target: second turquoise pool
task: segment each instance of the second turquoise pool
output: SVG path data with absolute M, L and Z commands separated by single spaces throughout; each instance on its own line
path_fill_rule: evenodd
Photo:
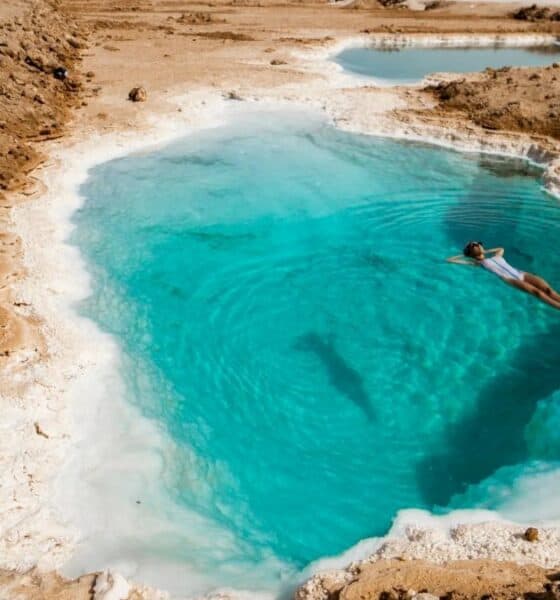
M 347 71 L 358 74 L 397 84 L 408 84 L 420 82 L 426 75 L 443 72 L 463 73 L 481 71 L 488 67 L 497 68 L 506 66 L 523 67 L 548 65 L 560 60 L 560 44 L 549 46 L 521 47 L 423 47 L 351 48 L 343 51 L 335 57 L 335 61 Z

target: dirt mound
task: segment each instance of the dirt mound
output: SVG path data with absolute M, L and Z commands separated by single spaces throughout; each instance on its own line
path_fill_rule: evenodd
M 560 584 L 556 581 L 558 574 L 533 565 L 519 565 L 514 563 L 483 560 L 452 561 L 441 565 L 421 560 L 402 561 L 393 559 L 376 561 L 362 566 L 349 578 L 326 574 L 315 576 L 316 586 L 305 584 L 296 593 L 295 600 L 315 600 L 320 597 L 329 600 L 418 600 L 422 599 L 469 600 L 514 600 L 521 598 L 528 600 L 560 600 Z
M 8 232 L 10 220 L 9 213 L 11 206 L 3 193 L 24 187 L 28 181 L 27 175 L 43 160 L 36 142 L 61 136 L 70 115 L 70 108 L 81 103 L 81 82 L 75 71 L 80 51 L 86 45 L 83 33 L 60 9 L 56 0 L 33 0 L 15 15 L 5 13 L 0 25 L 0 205 L 0 247 L 2 254 L 0 261 L 0 329 L 4 332 L 0 339 L 0 357 L 9 357 L 12 352 L 26 347 L 30 342 L 27 325 L 32 323 L 32 318 L 20 314 L 11 297 L 10 284 L 24 274 L 19 264 L 21 253 L 19 240 Z
M 556 63 L 552 66 L 541 68 L 512 68 L 506 67 L 498 70 L 488 69 L 481 75 L 441 84 L 427 88 L 439 101 L 438 111 L 458 111 L 475 123 L 484 128 L 495 130 L 502 130 L 535 134 L 560 139 L 560 65 Z
M 81 48 L 85 45 L 82 32 L 55 8 L 55 4 L 50 2 L 33 2 L 31 10 L 20 18 L 0 24 L 0 190 L 14 189 L 24 182 L 24 176 L 37 160 L 38 152 L 27 142 L 61 135 L 69 114 L 69 107 L 79 102 L 80 80 L 73 72 Z M 61 68 L 68 70 L 68 77 L 55 77 L 56 70 Z

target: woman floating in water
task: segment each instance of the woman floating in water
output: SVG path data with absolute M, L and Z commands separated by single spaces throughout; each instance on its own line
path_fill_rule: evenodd
M 533 274 L 521 271 L 513 267 L 503 258 L 504 252 L 503 248 L 484 249 L 482 243 L 471 241 L 464 247 L 463 254 L 447 258 L 448 262 L 472 266 L 480 266 L 496 275 L 510 285 L 535 296 L 542 301 L 560 310 L 560 295 L 543 279 Z

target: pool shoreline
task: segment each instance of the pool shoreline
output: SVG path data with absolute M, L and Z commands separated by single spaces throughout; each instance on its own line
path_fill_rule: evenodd
M 548 138 L 483 129 L 456 117 L 433 117 L 427 119 L 413 112 L 419 108 L 426 108 L 426 104 L 420 97 L 423 86 L 460 78 L 467 74 L 441 74 L 426 77 L 421 83 L 403 86 L 393 85 L 383 85 L 377 88 L 380 94 L 386 93 L 396 106 L 404 97 L 405 107 L 395 106 L 386 110 L 384 116 L 388 116 L 388 123 L 367 121 L 360 115 L 347 114 L 348 110 L 335 105 L 326 108 L 327 113 L 337 127 L 353 132 L 428 143 L 463 152 L 479 152 L 529 160 L 546 168 L 543 179 L 546 189 L 553 195 L 560 196 L 560 144 Z M 417 43 L 423 47 L 468 46 L 492 46 L 496 44 L 514 47 L 558 43 L 556 36 L 546 35 L 511 36 L 505 35 L 430 35 L 426 34 L 396 35 L 375 35 L 374 41 L 371 36 L 357 36 L 335 42 L 321 50 L 294 53 L 302 61 L 303 67 L 330 79 L 333 88 L 342 89 L 352 85 L 356 91 L 366 87 L 362 99 L 367 99 L 367 90 L 372 84 L 371 78 L 343 72 L 342 68 L 331 59 L 342 50 L 353 47 L 370 47 L 412 46 Z
M 34 393 L 24 399 L 35 420 L 40 405 L 40 427 L 49 433 L 51 443 L 47 452 L 35 457 L 43 463 L 35 465 L 45 481 L 56 481 L 63 456 L 76 452 L 76 443 L 88 445 L 95 440 L 95 428 L 90 420 L 85 438 L 70 407 L 83 399 L 94 381 L 118 362 L 118 347 L 92 323 L 77 316 L 73 304 L 89 293 L 87 268 L 77 250 L 65 242 L 72 228 L 70 218 L 81 202 L 77 190 L 90 167 L 121 155 L 144 151 L 201 129 L 219 124 L 231 100 L 224 99 L 221 91 L 202 87 L 186 95 L 167 96 L 165 107 L 151 112 L 140 128 L 124 126 L 118 131 L 93 137 L 91 130 L 76 128 L 68 139 L 50 144 L 49 149 L 52 164 L 35 172 L 48 191 L 14 210 L 15 229 L 24 241 L 25 263 L 30 275 L 18 288 L 18 296 L 33 303 L 46 324 L 43 328 L 50 350 L 50 357 L 35 374 L 36 380 L 49 383 L 51 391 L 39 400 Z M 366 85 L 347 89 L 348 79 L 332 68 L 327 59 L 332 48 L 325 54 L 294 52 L 302 71 L 326 76 L 326 82 L 306 84 L 278 90 L 257 89 L 244 104 L 247 110 L 267 108 L 303 108 L 321 112 L 339 128 L 357 133 L 424 142 L 467 152 L 480 152 L 529 159 L 546 167 L 544 182 L 551 194 L 560 197 L 560 160 L 556 149 L 543 140 L 542 144 L 526 136 L 489 132 L 459 123 L 446 124 L 402 119 L 418 100 L 400 89 L 390 91 L 383 89 L 372 99 Z M 70 556 L 77 537 L 76 532 L 66 530 L 58 508 L 50 502 L 34 498 L 25 509 L 30 513 L 40 510 L 17 535 L 23 538 L 28 528 L 40 533 L 19 546 L 19 554 L 10 557 L 14 569 L 28 568 L 37 563 L 42 570 L 59 569 Z M 13 444 L 19 453 L 31 448 L 35 454 L 37 440 L 24 438 Z M 548 549 L 560 565 L 560 538 L 555 533 Z M 520 559 L 520 554 L 512 555 L 511 548 L 504 546 L 495 556 Z M 91 349 L 92 336 L 99 340 L 101 355 Z M 368 115 L 363 114 L 362 105 L 366 101 L 376 109 Z M 519 536 L 520 526 L 508 525 L 509 536 Z M 535 554 L 528 557 L 530 561 L 551 567 Z M 323 598 L 324 588 L 307 598 Z M 140 587 L 140 593 L 149 598 L 151 592 Z M 403 538 L 406 527 L 399 524 L 399 534 Z M 462 521 L 456 521 L 446 527 L 448 531 Z M 43 491 L 45 498 L 50 495 L 48 486 Z M 427 538 L 425 548 L 430 548 L 431 541 Z M 51 550 L 44 554 L 45 543 Z M 94 402 L 102 402 L 101 395 Z

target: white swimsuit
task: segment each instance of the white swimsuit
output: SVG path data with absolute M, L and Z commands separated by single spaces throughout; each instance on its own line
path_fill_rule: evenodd
M 480 263 L 482 267 L 503 279 L 511 279 L 523 281 L 524 277 L 524 273 L 521 271 L 513 267 L 501 256 L 495 256 L 483 259 Z

